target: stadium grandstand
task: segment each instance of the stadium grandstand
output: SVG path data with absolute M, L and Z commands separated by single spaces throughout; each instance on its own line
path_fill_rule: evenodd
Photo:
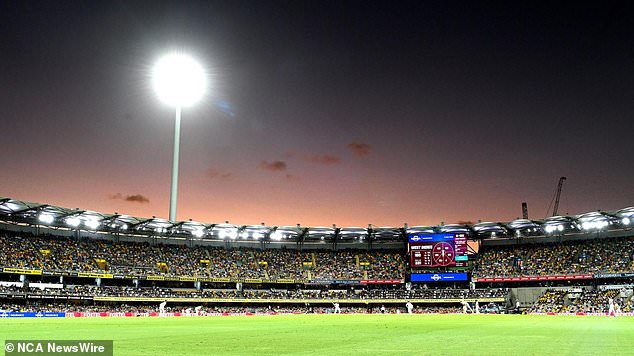
M 414 313 L 456 313 L 460 312 L 606 314 L 614 304 L 623 315 L 631 315 L 634 302 L 634 208 L 567 216 L 557 216 L 541 220 L 521 220 L 458 225 L 382 227 L 323 227 L 216 224 L 147 218 L 70 209 L 3 198 L 0 202 L 0 307 L 1 313 L 22 312 L 106 313 L 126 315 L 157 315 L 160 302 L 168 302 L 165 311 L 173 314 L 280 313 L 331 313 L 336 302 L 344 313 L 406 313 L 405 303 L 414 303 Z M 428 239 L 441 238 L 451 242 L 424 242 Z M 430 263 L 426 264 L 424 252 L 429 246 Z

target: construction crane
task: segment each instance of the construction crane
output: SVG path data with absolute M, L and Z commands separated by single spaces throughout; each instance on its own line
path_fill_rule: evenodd
M 564 176 L 563 176 L 559 178 L 557 189 L 549 207 L 546 215 L 548 215 L 548 211 L 550 211 L 550 207 L 552 204 L 554 199 L 554 204 L 552 216 L 556 216 L 558 213 L 558 211 L 563 184 L 564 180 L 568 179 Z

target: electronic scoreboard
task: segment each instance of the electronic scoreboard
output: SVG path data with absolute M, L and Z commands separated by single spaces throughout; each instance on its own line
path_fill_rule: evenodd
M 467 235 L 464 233 L 439 233 L 435 234 L 410 234 L 408 237 L 408 252 L 410 255 L 410 266 L 413 268 L 454 267 L 463 267 L 467 266 L 468 259 L 467 250 Z

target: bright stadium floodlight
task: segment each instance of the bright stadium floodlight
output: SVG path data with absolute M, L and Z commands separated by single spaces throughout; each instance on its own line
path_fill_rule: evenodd
M 70 217 L 65 220 L 68 225 L 72 227 L 78 227 L 81 221 L 80 220 L 78 217 Z
M 96 220 L 91 219 L 84 222 L 84 224 L 89 228 L 93 230 L 95 230 L 99 227 L 100 223 Z
M 207 86 L 206 75 L 203 67 L 190 57 L 184 54 L 178 53 L 172 53 L 162 58 L 157 62 L 152 71 L 152 78 L 153 86 L 160 100 L 172 107 L 175 107 L 175 123 L 173 157 L 171 189 L 170 192 L 170 198 L 169 221 L 176 221 L 176 216 L 178 181 L 180 138 L 180 132 L 181 110 L 184 107 L 190 107 L 200 100 L 204 94 Z
M 283 236 L 281 232 L 277 231 L 274 231 L 270 236 L 271 239 L 274 240 L 281 240 Z
M 49 224 L 53 223 L 54 219 L 54 216 L 50 214 L 43 213 L 38 216 L 38 220 L 43 223 L 45 224 Z
M 629 225 L 631 221 L 630 222 L 630 218 L 626 217 L 625 216 L 622 220 L 622 224 L 625 225 Z
M 206 76 L 202 66 L 189 56 L 178 53 L 172 53 L 160 59 L 154 67 L 152 75 L 154 88 L 158 95 L 160 100 L 172 107 L 177 108 L 190 107 L 202 98 L 206 88 Z
M 227 231 L 227 236 L 231 239 L 236 239 L 238 237 L 238 233 L 237 230 L 231 230 Z
M 204 230 L 202 229 L 197 229 L 192 232 L 192 233 L 195 237 L 200 238 L 204 235 Z

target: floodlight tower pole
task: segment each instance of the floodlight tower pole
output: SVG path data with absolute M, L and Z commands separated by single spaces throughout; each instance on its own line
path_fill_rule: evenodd
M 170 203 L 169 216 L 169 220 L 173 222 L 176 221 L 177 202 L 178 194 L 179 153 L 180 147 L 180 137 L 181 115 L 181 107 L 177 105 L 175 112 L 175 120 L 174 139 L 173 154 L 172 177 L 171 182 Z

